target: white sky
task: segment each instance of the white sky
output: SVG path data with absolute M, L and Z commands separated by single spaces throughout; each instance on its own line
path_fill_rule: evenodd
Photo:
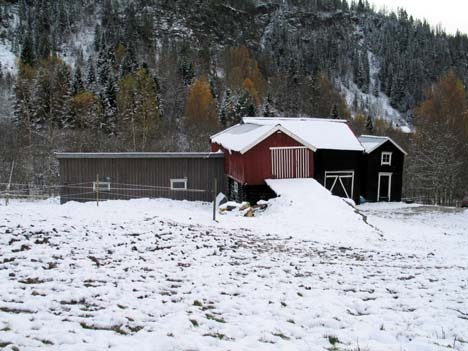
M 454 34 L 458 28 L 463 33 L 468 34 L 468 0 L 369 0 L 369 3 L 374 4 L 376 9 L 379 10 L 385 6 L 388 10 L 393 10 L 399 8 L 403 8 L 411 15 L 416 18 L 422 19 L 424 18 L 434 27 L 439 24 L 448 32 Z

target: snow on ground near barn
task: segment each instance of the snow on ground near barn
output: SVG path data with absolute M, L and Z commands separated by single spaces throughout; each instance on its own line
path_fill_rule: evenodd
M 335 208 L 335 219 L 326 214 L 332 233 L 322 226 L 324 219 L 311 212 L 320 210 L 314 202 L 298 204 L 287 196 L 271 202 L 271 206 L 257 218 L 244 218 L 232 213 L 219 217 L 219 223 L 212 223 L 210 204 L 157 200 L 110 201 L 99 205 L 71 203 L 61 206 L 54 201 L 30 202 L 14 202 L 8 207 L 0 206 L 0 348 L 27 350 L 43 349 L 60 350 L 342 350 L 468 350 L 468 304 L 466 296 L 468 272 L 468 211 L 399 204 L 377 204 L 360 206 L 368 221 L 379 229 L 360 227 L 353 216 L 342 219 L 344 209 Z M 308 205 L 310 212 L 297 208 Z M 355 245 L 349 236 L 357 236 Z

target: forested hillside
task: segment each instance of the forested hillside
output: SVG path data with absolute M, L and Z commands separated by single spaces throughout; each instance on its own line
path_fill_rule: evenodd
M 400 134 L 418 124 L 417 117 L 432 85 L 450 72 L 452 83 L 462 90 L 458 96 L 466 101 L 464 87 L 468 82 L 468 37 L 461 34 L 451 36 L 409 16 L 404 10 L 394 13 L 377 13 L 366 1 L 348 2 L 344 0 L 81 0 L 21 0 L 0 2 L 0 11 L 0 183 L 8 178 L 11 161 L 16 160 L 15 177 L 30 184 L 53 183 L 58 175 L 52 151 L 136 151 L 203 150 L 208 148 L 208 135 L 237 121 L 243 116 L 301 116 L 349 118 L 358 132 L 391 134 L 410 149 L 418 144 L 411 138 Z M 455 177 L 459 185 L 467 163 L 462 157 Z M 462 110 L 459 123 L 447 123 L 447 128 L 466 124 L 466 111 Z M 459 136 L 460 145 L 466 147 L 466 133 Z

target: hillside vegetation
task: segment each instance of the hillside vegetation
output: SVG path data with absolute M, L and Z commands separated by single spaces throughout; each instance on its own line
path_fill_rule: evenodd
M 356 131 L 390 135 L 408 149 L 418 148 L 412 155 L 424 149 L 410 137 L 400 134 L 418 125 L 418 110 L 421 120 L 432 118 L 428 109 L 418 109 L 431 95 L 429 90 L 434 83 L 451 75 L 453 84 L 463 89 L 457 97 L 466 99 L 463 86 L 468 82 L 468 37 L 462 34 L 450 35 L 410 16 L 403 10 L 393 13 L 378 13 L 365 1 L 349 3 L 343 0 L 288 1 L 218 0 L 171 1 L 157 0 L 111 1 L 20 0 L 2 2 L 0 6 L 0 115 L 6 118 L 0 119 L 0 183 L 8 177 L 11 161 L 16 160 L 16 182 L 36 184 L 56 182 L 57 167 L 51 151 L 134 151 L 207 150 L 209 135 L 238 121 L 243 116 L 307 116 L 351 119 Z M 448 197 L 459 197 L 464 191 L 461 182 L 467 161 L 463 158 L 456 162 L 455 179 L 441 191 Z M 462 106 L 456 123 L 447 122 L 443 110 L 440 131 L 466 124 L 466 109 Z M 433 192 L 431 186 L 408 183 L 415 195 Z M 456 151 L 466 147 L 466 133 L 457 133 Z M 429 166 L 422 176 L 434 173 Z

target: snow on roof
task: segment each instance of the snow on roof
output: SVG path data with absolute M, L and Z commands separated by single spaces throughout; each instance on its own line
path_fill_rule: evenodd
M 59 152 L 54 153 L 58 159 L 84 159 L 82 158 L 91 159 L 124 159 L 128 158 L 132 159 L 151 158 L 222 158 L 225 156 L 221 153 L 205 152 L 113 152 L 100 152 L 81 153 L 65 152 L 61 153 Z
M 389 137 L 381 136 L 362 135 L 358 138 L 365 149 L 365 152 L 369 154 L 370 153 L 377 149 L 386 142 L 389 141 L 393 144 L 401 151 L 407 156 L 407 152 L 402 148 L 394 141 L 390 138 Z
M 236 151 L 244 153 L 277 131 L 282 131 L 314 151 L 318 149 L 344 150 L 357 151 L 364 151 L 363 147 L 345 120 L 339 120 L 308 118 L 270 118 L 250 117 L 243 119 L 242 123 L 234 126 L 213 136 L 210 141 L 221 145 L 231 151 Z

